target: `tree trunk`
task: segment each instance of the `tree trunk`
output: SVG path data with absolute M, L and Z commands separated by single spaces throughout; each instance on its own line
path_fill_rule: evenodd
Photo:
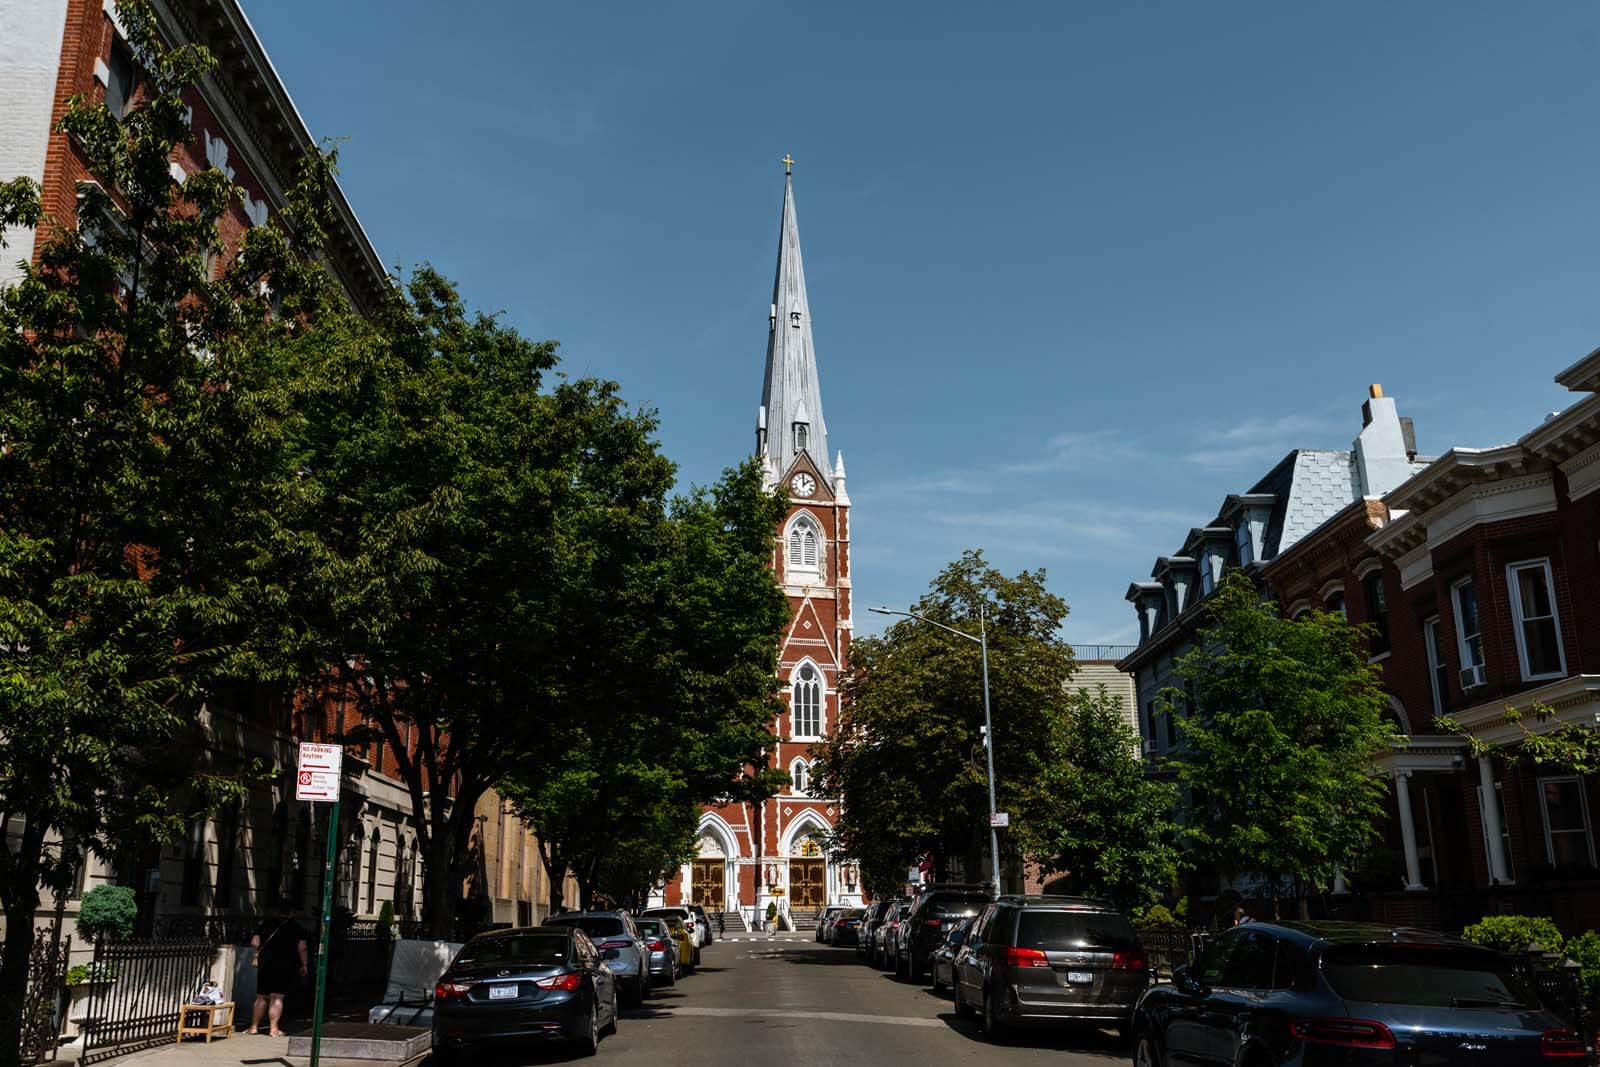
M 0 952 L 0 1067 L 19 1067 L 23 1004 L 25 997 L 31 953 L 36 935 L 34 923 L 38 900 L 37 890 L 30 887 L 14 886 L 6 895 L 4 907 L 6 934 L 3 948 Z
M 429 836 L 427 847 L 422 851 L 423 871 L 423 917 L 431 936 L 437 939 L 451 940 L 455 932 L 455 906 L 460 894 L 458 886 L 452 888 L 453 870 L 451 843 L 447 834 L 436 833 Z
M 556 914 L 565 907 L 565 890 L 564 883 L 568 868 L 568 864 L 565 858 L 551 851 L 546 842 L 541 841 L 539 852 L 550 882 L 550 914 Z

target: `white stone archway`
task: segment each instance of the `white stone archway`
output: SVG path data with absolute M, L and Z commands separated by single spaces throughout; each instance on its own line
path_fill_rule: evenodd
M 723 907 L 727 910 L 736 910 L 739 906 L 738 868 L 740 855 L 736 836 L 731 826 L 716 812 L 702 812 L 697 832 L 696 855 L 702 859 L 723 859 Z M 682 883 L 685 900 L 693 900 L 693 863 L 682 865 Z

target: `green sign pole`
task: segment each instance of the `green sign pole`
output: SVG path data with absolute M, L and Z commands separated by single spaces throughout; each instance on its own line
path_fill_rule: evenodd
M 316 966 L 313 1035 L 310 1064 L 314 1067 L 319 1065 L 321 1035 L 324 1012 L 326 977 L 330 935 L 332 903 L 340 801 L 337 794 L 331 806 L 328 827 L 321 910 L 321 921 Z

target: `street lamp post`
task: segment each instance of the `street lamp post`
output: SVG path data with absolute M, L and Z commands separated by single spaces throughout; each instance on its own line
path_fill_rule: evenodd
M 994 820 L 996 809 L 992 722 L 991 718 L 986 630 L 986 604 L 979 602 L 980 633 L 978 637 L 932 619 L 910 612 L 878 607 L 869 608 L 873 613 L 901 616 L 927 623 L 945 631 L 981 645 L 984 721 L 984 742 L 986 753 L 988 794 L 990 817 L 989 833 L 991 846 L 992 877 L 997 895 L 1002 890 L 998 852 L 998 837 Z

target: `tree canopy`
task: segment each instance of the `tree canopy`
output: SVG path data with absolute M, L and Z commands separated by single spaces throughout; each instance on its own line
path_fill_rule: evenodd
M 1176 667 L 1185 687 L 1164 692 L 1157 711 L 1176 720 L 1179 744 L 1168 765 L 1188 791 L 1181 833 L 1198 860 L 1235 874 L 1261 876 L 1265 893 L 1303 901 L 1314 888 L 1330 883 L 1337 869 L 1351 869 L 1377 832 L 1386 783 L 1372 772 L 1371 758 L 1396 740 L 1378 668 L 1369 663 L 1368 636 L 1335 613 L 1314 612 L 1295 620 L 1283 618 L 1246 576 L 1228 575 L 1208 602 L 1209 622 Z

